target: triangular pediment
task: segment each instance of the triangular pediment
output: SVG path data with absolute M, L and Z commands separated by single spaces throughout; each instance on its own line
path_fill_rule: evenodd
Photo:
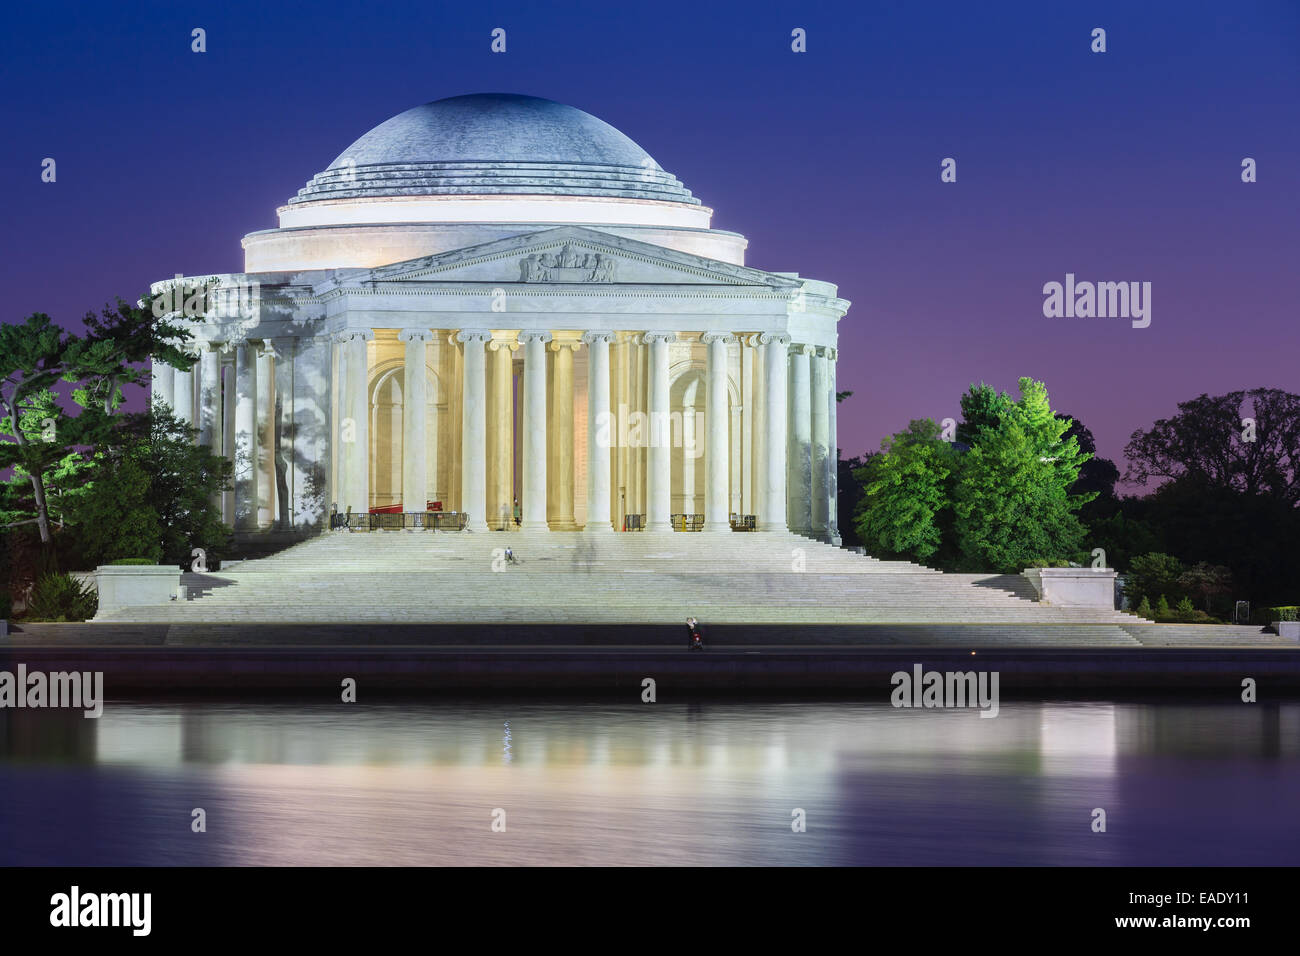
M 783 290 L 800 288 L 799 280 L 699 256 L 581 226 L 566 226 L 524 234 L 379 267 L 346 271 L 332 280 L 338 288 L 371 286 L 377 283 L 426 282 L 514 284 L 552 286 L 617 284 L 624 285 L 721 285 Z

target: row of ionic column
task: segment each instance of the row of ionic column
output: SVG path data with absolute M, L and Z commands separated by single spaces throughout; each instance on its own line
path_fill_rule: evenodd
M 233 461 L 233 491 L 223 517 L 239 531 L 271 528 L 281 516 L 283 505 L 278 499 L 275 465 L 276 352 L 271 341 L 247 341 L 240 343 L 203 342 L 192 345 L 199 361 L 188 371 L 155 361 L 152 365 L 151 401 L 168 405 L 174 416 L 197 431 L 197 443 Z
M 790 400 L 788 404 L 789 428 L 788 448 L 790 485 L 788 492 L 788 518 L 790 530 L 834 540 L 839 538 L 835 498 L 837 493 L 838 452 L 836 445 L 836 349 L 797 344 L 788 350 Z
M 589 331 L 579 341 L 553 342 L 549 331 L 521 331 L 516 343 L 494 338 L 488 330 L 461 329 L 450 337 L 463 348 L 461 420 L 461 510 L 468 514 L 470 530 L 487 530 L 489 489 L 498 505 L 513 499 L 513 428 L 488 428 L 489 413 L 495 423 L 513 422 L 512 351 L 521 347 L 524 359 L 521 478 L 522 521 L 525 529 L 547 529 L 548 493 L 559 498 L 551 525 L 572 526 L 573 466 L 562 457 L 572 454 L 574 349 L 588 348 L 586 531 L 611 532 L 611 442 L 618 429 L 611 426 L 611 332 Z M 760 398 L 749 419 L 754 427 L 751 458 L 761 530 L 834 536 L 836 527 L 835 350 L 794 344 L 785 333 L 762 333 L 746 340 L 755 350 L 754 373 Z M 199 442 L 235 461 L 234 489 L 226 520 L 245 531 L 272 526 L 285 505 L 277 500 L 275 464 L 276 351 L 270 341 L 197 345 L 198 361 L 192 372 L 154 363 L 153 396 L 198 431 Z M 350 329 L 334 334 L 334 501 L 358 513 L 370 507 L 369 376 L 367 344 L 375 336 L 371 329 Z M 706 345 L 705 529 L 729 530 L 730 415 L 728 411 L 728 346 L 737 340 L 730 332 L 706 332 L 700 339 Z M 678 337 L 671 331 L 649 331 L 638 336 L 648 354 L 650 432 L 645 461 L 647 529 L 670 531 L 672 438 L 669 432 L 670 346 Z M 427 486 L 425 355 L 433 330 L 402 329 L 406 367 L 422 373 L 405 375 L 403 454 L 403 511 L 424 511 Z M 554 443 L 559 473 L 548 489 L 547 454 Z M 548 399 L 546 356 L 548 347 L 557 353 Z M 553 431 L 548 435 L 548 400 Z M 489 391 L 488 361 L 493 362 Z
M 490 348 L 499 365 L 493 376 L 498 385 L 490 399 L 496 421 L 507 415 L 508 394 L 501 390 L 509 379 L 500 368 L 510 361 L 508 344 L 493 340 L 490 331 L 464 329 L 455 334 L 454 340 L 464 346 L 462 412 L 461 509 L 467 513 L 469 530 L 487 530 L 488 397 L 485 350 Z M 548 529 L 547 449 L 552 438 L 563 453 L 571 446 L 569 434 L 548 436 L 546 354 L 550 332 L 522 331 L 517 338 L 524 353 L 523 398 L 522 525 L 525 530 Z M 601 436 L 617 433 L 610 425 L 610 347 L 613 332 L 587 332 L 580 341 L 588 348 L 587 481 L 587 532 L 611 533 L 610 446 Z M 647 450 L 647 530 L 670 531 L 672 436 L 668 433 L 670 404 L 669 348 L 677 333 L 653 331 L 642 334 L 641 342 L 649 348 L 649 446 Z M 728 477 L 730 416 L 727 407 L 727 346 L 737 340 L 730 333 L 707 333 L 701 338 L 707 347 L 705 530 L 729 531 Z M 763 465 L 762 529 L 786 531 L 787 460 L 786 365 L 787 335 L 760 335 L 767 378 L 764 448 L 778 449 Z M 572 355 L 566 343 L 558 346 L 553 385 L 554 420 L 557 429 L 572 428 Z M 496 429 L 492 449 L 498 462 L 506 456 L 510 438 L 506 429 Z M 573 519 L 565 506 L 565 485 L 560 485 L 556 524 Z M 493 469 L 498 481 L 508 481 L 502 468 Z M 423 422 L 415 424 L 415 434 L 423 434 Z M 504 488 L 497 490 L 497 500 L 505 500 Z

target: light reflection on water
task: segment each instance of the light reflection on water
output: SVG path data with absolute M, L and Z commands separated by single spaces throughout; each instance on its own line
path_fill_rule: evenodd
M 110 704 L 99 721 L 57 711 L 0 711 L 0 862 L 8 864 L 963 864 L 1295 864 L 1300 860 L 1300 704 L 1211 706 L 1168 703 L 1004 703 L 997 719 L 980 719 L 976 711 L 904 710 L 863 702 L 651 704 L 492 702 L 357 704 Z M 191 810 L 206 810 L 207 833 L 190 832 Z M 1092 810 L 1106 809 L 1107 833 L 1091 832 Z M 807 811 L 807 833 L 791 832 L 793 809 Z M 506 810 L 506 833 L 490 830 L 495 808 Z

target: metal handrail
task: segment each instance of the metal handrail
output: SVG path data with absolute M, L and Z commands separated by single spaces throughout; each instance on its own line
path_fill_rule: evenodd
M 376 530 L 387 531 L 402 530 L 463 531 L 468 523 L 468 514 L 464 512 L 427 511 L 400 513 L 362 513 L 354 512 L 330 514 L 330 530 L 362 531 L 367 532 Z

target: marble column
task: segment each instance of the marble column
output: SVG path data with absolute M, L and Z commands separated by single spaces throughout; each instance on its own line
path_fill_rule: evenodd
M 614 334 L 609 332 L 588 332 L 582 339 L 588 346 L 587 476 L 587 516 L 584 530 L 588 533 L 612 533 L 614 529 L 611 520 L 611 467 L 612 447 L 616 439 L 615 424 L 611 416 L 610 403 L 610 344 L 614 339 Z
M 222 345 L 221 367 L 223 379 L 221 402 L 222 408 L 223 456 L 233 464 L 235 458 L 236 412 L 236 387 L 235 347 L 230 341 Z M 236 522 L 235 513 L 235 496 L 233 484 L 222 494 L 222 507 L 223 523 L 233 528 Z
M 764 333 L 759 340 L 764 347 L 765 399 L 764 419 L 765 429 L 764 452 L 766 474 L 764 484 L 764 506 L 758 518 L 761 531 L 787 532 L 786 502 L 787 396 L 787 349 L 790 339 L 788 335 L 781 333 Z
M 727 402 L 728 344 L 735 341 L 735 336 L 726 333 L 710 332 L 701 337 L 707 348 L 706 426 L 707 430 L 706 463 L 705 531 L 721 532 L 730 530 L 729 503 L 730 415 Z
M 427 432 L 427 343 L 432 340 L 432 332 L 425 329 L 404 329 L 398 333 L 398 339 L 405 343 L 403 388 L 402 447 L 402 508 L 404 512 L 426 512 L 428 483 L 426 436 Z
M 669 344 L 677 339 L 675 332 L 646 332 L 643 338 L 650 350 L 648 379 L 650 416 L 647 478 L 646 527 L 648 531 L 671 531 L 671 476 L 672 440 L 670 416 Z
M 818 347 L 811 357 L 811 517 L 811 530 L 820 540 L 829 541 L 830 454 L 829 449 L 829 405 L 827 397 L 828 381 L 828 363 L 825 349 Z
M 753 410 L 756 404 L 754 385 L 754 349 L 750 346 L 748 337 L 742 337 L 740 352 L 740 386 L 741 396 L 739 469 L 740 473 L 740 502 L 736 510 L 738 514 L 758 513 L 753 505 L 754 482 L 753 477 Z
M 552 402 L 553 431 L 551 442 L 554 453 L 555 472 L 553 476 L 555 496 L 553 530 L 576 530 L 574 514 L 574 356 L 581 343 L 575 340 L 552 342 L 550 348 L 555 352 L 552 382 Z
M 173 399 L 173 406 L 174 416 L 190 427 L 194 427 L 195 423 L 194 412 L 194 383 L 192 371 L 178 368 L 174 370 Z
M 551 339 L 550 332 L 534 331 L 520 332 L 519 341 L 525 348 L 523 429 L 524 435 L 522 521 L 523 530 L 543 531 L 549 528 L 547 520 L 547 444 L 546 345 Z
M 159 406 L 164 404 L 174 412 L 174 395 L 175 369 L 171 366 L 155 359 L 151 365 L 151 385 L 150 390 L 152 407 L 156 410 Z
M 804 344 L 796 344 L 789 351 L 789 429 L 787 453 L 788 458 L 787 517 L 791 531 L 806 534 L 811 531 L 811 479 L 812 463 L 810 359 L 812 348 Z
M 350 329 L 342 333 L 343 349 L 341 357 L 346 368 L 341 441 L 344 448 L 344 484 L 346 491 L 343 506 L 358 514 L 368 514 L 370 505 L 369 481 L 370 477 L 368 349 L 367 344 L 374 334 L 371 329 Z
M 468 515 L 467 530 L 484 532 L 488 530 L 486 515 L 487 504 L 486 489 L 486 411 L 487 399 L 486 390 L 485 345 L 492 338 L 488 330 L 462 329 L 455 338 L 464 345 L 463 376 L 461 482 L 461 510 Z
M 200 345 L 198 401 L 195 415 L 198 428 L 198 443 L 218 453 L 221 451 L 220 366 L 219 344 L 208 342 Z
M 839 456 L 837 430 L 837 409 L 838 405 L 836 368 L 837 362 L 837 348 L 826 348 L 828 388 L 829 449 L 830 453 L 828 472 L 829 477 L 828 536 L 830 543 L 838 547 L 843 542 L 838 527 L 838 466 Z
M 257 414 L 256 410 L 257 384 L 255 347 L 250 343 L 244 342 L 237 345 L 235 361 L 236 395 L 234 452 L 233 456 L 235 503 L 235 529 L 244 531 L 257 530 L 258 484 L 257 453 Z
M 257 479 L 257 526 L 265 530 L 275 524 L 277 513 L 277 486 L 275 466 L 276 442 L 276 353 L 272 342 L 268 340 L 260 343 L 256 351 L 256 417 L 257 439 L 256 445 Z
M 760 515 L 765 511 L 765 492 L 767 477 L 766 452 L 767 429 L 766 422 L 766 381 L 765 362 L 767 346 L 762 343 L 760 335 L 754 335 L 749 338 L 750 349 L 753 353 L 753 389 L 752 404 L 747 408 L 752 422 L 752 445 L 750 453 L 750 466 L 752 473 L 752 497 L 747 505 L 747 514 Z
M 517 345 L 508 339 L 494 338 L 489 347 L 491 359 L 488 460 L 490 525 L 494 528 L 509 529 L 513 527 L 514 465 L 514 370 L 513 353 Z

